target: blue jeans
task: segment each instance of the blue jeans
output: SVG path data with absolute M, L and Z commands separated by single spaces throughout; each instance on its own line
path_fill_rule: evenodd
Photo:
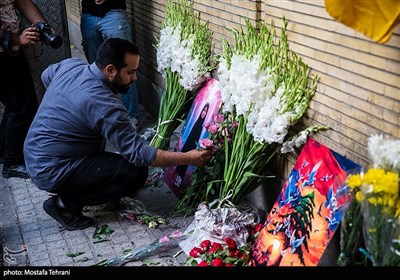
M 109 38 L 121 38 L 132 42 L 132 29 L 126 11 L 119 9 L 112 9 L 103 18 L 94 16 L 89 14 L 82 14 L 81 17 L 81 25 L 80 25 L 82 37 L 82 44 L 85 55 L 89 63 L 93 63 L 96 59 L 97 51 L 102 42 Z M 137 118 L 139 117 L 139 104 L 137 91 L 135 82 L 133 83 L 128 92 L 122 96 L 121 100 L 130 115 Z

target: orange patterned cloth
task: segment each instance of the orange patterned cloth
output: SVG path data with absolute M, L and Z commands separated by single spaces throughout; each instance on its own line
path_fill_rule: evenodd
M 325 0 L 325 7 L 328 14 L 338 21 L 364 34 L 373 40 L 383 44 L 387 42 L 390 38 L 394 28 L 399 21 L 400 15 L 400 0 L 343 0 Z

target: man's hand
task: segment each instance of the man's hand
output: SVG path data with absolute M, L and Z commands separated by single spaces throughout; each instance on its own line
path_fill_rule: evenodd
M 167 167 L 181 165 L 186 165 L 203 166 L 207 164 L 211 159 L 213 155 L 212 151 L 210 149 L 204 150 L 198 150 L 194 149 L 190 151 L 184 153 L 180 152 L 165 151 L 159 149 L 154 160 L 150 166 L 157 167 Z
M 207 164 L 211 159 L 213 155 L 213 154 L 210 149 L 204 150 L 198 150 L 194 149 L 192 150 L 187 152 L 186 154 L 189 158 L 191 162 L 190 165 L 199 166 L 203 166 Z

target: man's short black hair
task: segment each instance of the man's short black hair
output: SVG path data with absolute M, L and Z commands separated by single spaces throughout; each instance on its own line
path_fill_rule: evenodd
M 118 71 L 122 68 L 126 66 L 125 61 L 125 54 L 128 53 L 136 55 L 139 55 L 139 51 L 137 46 L 130 42 L 126 40 L 118 38 L 109 38 L 100 45 L 97 52 L 96 65 L 101 69 L 105 69 L 103 68 L 112 63 Z

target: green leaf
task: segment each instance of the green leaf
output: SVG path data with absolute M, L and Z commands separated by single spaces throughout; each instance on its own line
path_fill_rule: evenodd
M 78 260 L 74 260 L 75 263 L 86 262 L 90 260 L 91 260 L 91 259 L 85 256 L 84 258 Z
M 76 257 L 85 253 L 86 252 L 76 252 L 74 253 L 68 253 L 67 256 L 70 257 Z
M 93 266 L 104 266 L 108 263 L 108 259 L 104 259 L 94 264 Z
M 108 238 L 114 231 L 114 230 L 106 224 L 103 225 L 97 228 L 96 229 L 93 235 L 93 244 L 99 243 L 102 242 L 107 241 L 110 239 Z

